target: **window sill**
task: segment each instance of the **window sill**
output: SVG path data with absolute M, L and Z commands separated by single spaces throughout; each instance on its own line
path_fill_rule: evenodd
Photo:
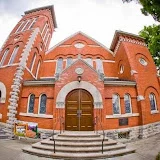
M 156 114 L 160 112 L 158 110 L 154 110 L 150 112 L 152 113 L 150 114 Z
M 52 120 L 53 116 L 53 115 L 39 114 L 28 113 L 24 113 L 20 112 L 19 115 L 22 116 L 29 117 L 42 118 L 49 118 L 47 119 L 51 118 Z
M 139 115 L 139 113 L 131 113 L 129 114 L 128 112 L 128 114 L 114 115 L 106 115 L 106 119 L 112 119 L 117 118 L 130 117 L 138 117 Z

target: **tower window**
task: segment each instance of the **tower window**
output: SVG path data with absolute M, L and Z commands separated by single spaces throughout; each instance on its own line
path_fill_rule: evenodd
M 113 113 L 114 114 L 120 114 L 120 99 L 118 94 L 114 94 L 112 97 Z
M 4 66 L 3 65 L 7 56 L 9 52 L 9 49 L 7 48 L 4 53 L 0 63 L 0 66 Z
M 19 46 L 16 46 L 14 49 L 12 54 L 8 63 L 10 65 L 11 63 L 12 65 L 14 61 L 19 48 Z
M 157 110 L 156 98 L 154 94 L 155 93 L 150 93 L 149 96 L 150 103 L 151 109 L 151 111 Z
M 36 22 L 38 18 L 34 18 L 31 23 L 28 29 L 34 28 L 33 27 Z
M 67 60 L 67 67 L 68 67 L 72 64 L 73 60 L 72 57 L 68 57 Z
M 125 94 L 124 96 L 125 108 L 125 113 L 131 113 L 131 102 L 130 95 L 129 94 Z
M 28 99 L 28 113 L 33 113 L 34 111 L 34 107 L 35 99 L 35 95 L 33 94 L 31 94 Z
M 46 104 L 47 98 L 46 94 L 42 94 L 40 97 L 40 106 L 39 113 L 41 114 L 45 114 L 46 112 Z
M 33 71 L 33 67 L 36 59 L 36 54 L 35 52 L 32 58 L 32 60 L 30 66 L 30 71 L 32 72 Z
M 38 76 L 39 70 L 41 62 L 40 61 L 39 59 L 36 72 L 36 79 Z
M 86 58 L 85 60 L 89 65 L 93 67 L 93 63 L 92 58 Z
M 26 30 L 28 25 L 30 22 L 30 20 L 28 20 L 23 27 L 21 31 L 22 31 Z
M 99 58 L 97 58 L 96 61 L 96 68 L 99 73 L 104 73 L 102 60 Z
M 62 72 L 63 68 L 63 58 L 60 58 L 57 60 L 56 73 L 58 73 Z
M 24 23 L 24 21 L 22 21 L 17 29 L 15 33 L 19 32 L 20 30 L 20 29 Z
M 1 100 L 2 94 L 0 89 L 0 91 L 0 102 Z

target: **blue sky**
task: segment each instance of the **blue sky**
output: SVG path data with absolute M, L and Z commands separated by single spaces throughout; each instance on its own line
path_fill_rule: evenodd
M 114 34 L 115 30 L 120 30 L 135 34 L 136 34 L 146 25 L 151 25 L 156 23 L 151 16 L 144 16 L 140 10 L 141 6 L 135 2 L 127 3 L 123 3 L 122 0 L 0 0 L 0 46 L 2 46 L 5 40 L 13 28 L 21 18 L 25 11 L 35 8 L 44 6 L 49 5 L 54 5 L 57 23 L 58 27 L 53 35 L 50 47 L 54 46 L 56 44 L 76 32 L 81 31 L 95 39 L 104 45 L 109 48 Z

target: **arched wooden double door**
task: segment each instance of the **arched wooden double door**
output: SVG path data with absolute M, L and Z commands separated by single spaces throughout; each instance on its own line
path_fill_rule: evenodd
M 87 90 L 79 89 L 78 89 L 71 91 L 67 96 L 66 100 L 65 123 L 65 128 L 66 130 L 75 131 L 91 131 L 94 129 L 93 122 L 93 99 L 89 92 L 85 91 Z

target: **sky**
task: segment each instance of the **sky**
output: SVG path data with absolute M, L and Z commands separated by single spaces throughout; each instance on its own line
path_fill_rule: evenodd
M 140 8 L 143 8 L 139 4 L 135 2 L 127 3 L 123 3 L 122 0 L 0 0 L 0 48 L 12 30 L 21 18 L 25 11 L 44 6 L 50 5 L 54 5 L 56 19 L 58 27 L 54 33 L 51 41 L 50 48 L 71 35 L 79 31 L 81 31 L 98 41 L 107 47 L 110 48 L 111 43 L 115 32 L 115 30 L 119 30 L 131 33 L 136 34 L 146 26 L 151 25 L 156 23 L 151 16 L 145 16 L 141 13 Z

